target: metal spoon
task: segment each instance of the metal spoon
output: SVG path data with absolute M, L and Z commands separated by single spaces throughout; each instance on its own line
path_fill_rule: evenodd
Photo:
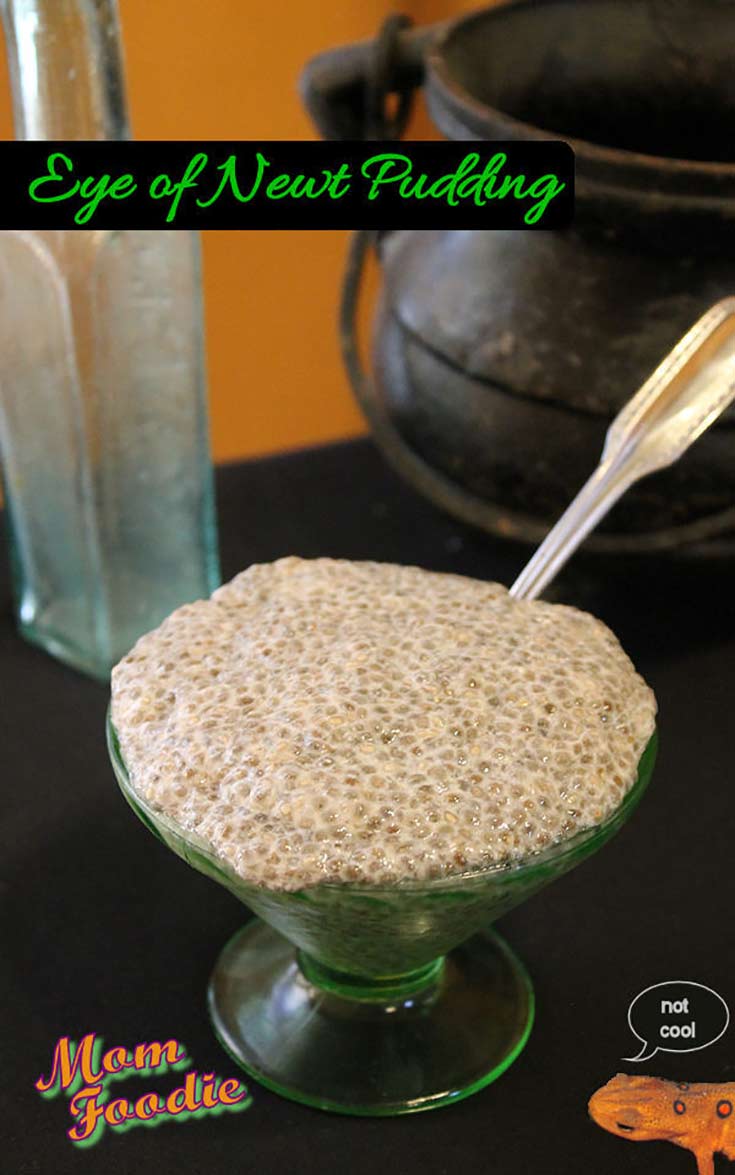
M 512 586 L 509 594 L 520 599 L 533 599 L 538 596 L 598 522 L 629 487 L 644 476 L 674 463 L 717 419 L 735 398 L 735 297 L 729 297 L 717 303 L 697 321 L 670 352 L 609 426 L 599 466 L 549 533 Z

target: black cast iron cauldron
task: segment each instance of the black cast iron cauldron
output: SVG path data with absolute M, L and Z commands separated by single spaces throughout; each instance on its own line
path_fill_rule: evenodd
M 432 119 L 447 137 L 466 140 L 564 138 L 574 146 L 577 163 L 577 211 L 573 229 L 553 232 L 483 231 L 395 231 L 373 238 L 358 234 L 348 268 L 341 321 L 344 352 L 357 396 L 386 455 L 424 493 L 459 517 L 495 532 L 534 542 L 542 537 L 596 465 L 609 420 L 707 306 L 735 290 L 735 0 L 512 0 L 438 26 L 411 31 L 405 18 L 393 18 L 376 41 L 327 52 L 312 60 L 301 79 L 305 102 L 323 134 L 331 138 L 389 137 L 404 128 L 410 91 L 423 82 Z M 588 546 L 612 550 L 732 551 L 735 537 L 735 412 L 731 409 L 672 470 L 652 476 L 626 495 Z M 373 335 L 374 378 L 365 376 L 356 354 L 354 311 L 365 253 L 374 243 L 385 275 Z M 387 115 L 385 98 L 398 95 L 397 112 Z

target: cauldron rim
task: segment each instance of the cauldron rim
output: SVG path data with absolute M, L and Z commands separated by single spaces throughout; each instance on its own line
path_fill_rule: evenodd
M 482 101 L 465 88 L 448 66 L 445 53 L 450 42 L 473 25 L 497 19 L 512 10 L 543 9 L 569 0 L 497 0 L 493 7 L 476 10 L 450 21 L 441 28 L 428 49 L 426 56 L 426 85 L 432 117 L 444 132 L 448 122 L 441 115 L 447 112 L 450 120 L 457 120 L 462 129 L 473 133 L 460 137 L 479 140 L 496 139 L 520 140 L 531 139 L 565 141 L 573 148 L 578 163 L 584 164 L 582 177 L 611 183 L 617 188 L 630 189 L 640 185 L 645 189 L 692 195 L 708 194 L 719 201 L 732 201 L 734 193 L 718 192 L 718 184 L 735 182 L 735 162 L 690 159 L 650 154 L 620 147 L 612 147 L 563 133 L 546 130 Z M 609 0 L 585 0 L 589 4 L 605 3 Z

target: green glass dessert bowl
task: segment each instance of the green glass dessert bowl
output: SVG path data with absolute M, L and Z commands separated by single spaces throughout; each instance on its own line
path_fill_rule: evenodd
M 511 864 L 424 881 L 409 881 L 389 886 L 322 884 L 295 892 L 271 890 L 245 882 L 201 840 L 152 807 L 133 789 L 109 715 L 107 733 L 110 758 L 123 795 L 147 828 L 188 863 L 227 888 L 257 915 L 227 943 L 215 966 L 208 989 L 209 1010 L 217 1037 L 233 1059 L 262 1084 L 287 1098 L 330 1111 L 362 1115 L 394 1115 L 435 1108 L 466 1097 L 495 1080 L 521 1052 L 530 1034 L 534 1013 L 533 988 L 523 965 L 490 924 L 520 902 L 597 851 L 627 821 L 648 785 L 656 757 L 657 737 L 655 732 L 641 758 L 636 782 L 606 820 L 546 849 Z

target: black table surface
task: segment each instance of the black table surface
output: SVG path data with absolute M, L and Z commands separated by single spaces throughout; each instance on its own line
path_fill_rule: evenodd
M 238 1071 L 213 1037 L 203 1001 L 208 974 L 221 946 L 248 915 L 232 896 L 178 860 L 139 824 L 116 790 L 102 733 L 108 691 L 24 642 L 15 632 L 6 562 L 0 575 L 0 774 L 2 789 L 0 864 L 0 1171 L 9 1173 L 142 1175 L 286 1172 L 372 1175 L 384 1165 L 397 1172 L 610 1173 L 694 1172 L 692 1154 L 662 1142 L 635 1144 L 605 1133 L 589 1120 L 585 1106 L 591 1093 L 618 1071 L 637 1071 L 621 1059 L 639 1049 L 627 1025 L 627 1005 L 640 990 L 660 981 L 684 978 L 707 984 L 735 1005 L 734 825 L 735 563 L 642 559 L 631 561 L 577 557 L 556 584 L 551 597 L 592 610 L 609 623 L 657 693 L 660 705 L 660 754 L 654 781 L 630 824 L 597 855 L 501 920 L 501 929 L 528 965 L 537 995 L 537 1021 L 524 1053 L 494 1085 L 448 1109 L 390 1120 L 333 1116 L 285 1101 L 250 1082 L 254 1102 L 246 1112 L 106 1133 L 93 1149 L 74 1148 L 65 1135 L 71 1123 L 67 1098 L 41 1099 L 33 1083 L 48 1072 L 56 1039 L 98 1032 L 108 1045 L 174 1038 L 184 1043 L 197 1069 L 235 1077 Z M 360 441 L 222 468 L 217 475 L 224 576 L 251 564 L 290 554 L 390 560 L 510 582 L 528 551 L 465 529 L 418 497 L 387 469 L 369 441 Z M 699 1053 L 658 1054 L 643 1071 L 683 1081 L 735 1081 L 735 1027 Z M 174 1088 L 171 1075 L 120 1082 L 120 1095 Z

